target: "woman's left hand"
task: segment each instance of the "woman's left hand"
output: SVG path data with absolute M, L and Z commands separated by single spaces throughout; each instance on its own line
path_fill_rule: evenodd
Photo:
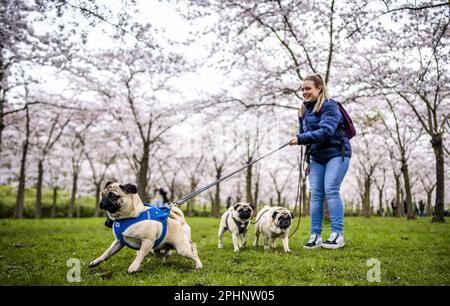
M 299 144 L 298 143 L 298 141 L 297 137 L 295 137 L 291 139 L 289 143 L 290 146 L 295 145 Z

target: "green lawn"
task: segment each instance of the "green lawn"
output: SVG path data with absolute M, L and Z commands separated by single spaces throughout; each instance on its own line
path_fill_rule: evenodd
M 109 260 L 92 269 L 88 268 L 89 262 L 99 256 L 109 245 L 113 238 L 111 230 L 104 228 L 102 218 L 73 219 L 16 220 L 0 219 L 0 284 L 5 285 L 216 285 L 427 285 L 450 285 L 450 224 L 431 224 L 428 218 L 412 221 L 389 218 L 377 218 L 347 217 L 345 221 L 346 246 L 339 250 L 304 250 L 302 246 L 308 238 L 309 219 L 302 218 L 300 228 L 290 241 L 291 254 L 283 254 L 281 243 L 277 243 L 277 249 L 266 252 L 262 247 L 253 248 L 254 226 L 250 230 L 248 247 L 236 255 L 233 251 L 230 233 L 224 235 L 224 249 L 217 249 L 217 232 L 219 219 L 209 218 L 192 218 L 188 219 L 204 267 L 203 271 L 194 271 L 192 262 L 175 254 L 164 264 L 150 254 L 137 274 L 130 275 L 125 271 L 136 255 L 134 250 L 124 249 Z M 81 283 L 67 283 L 67 261 L 70 257 L 81 260 Z M 367 261 L 370 257 L 378 259 L 381 264 L 381 283 L 369 283 L 367 279 Z M 324 236 L 329 236 L 329 225 L 325 225 Z

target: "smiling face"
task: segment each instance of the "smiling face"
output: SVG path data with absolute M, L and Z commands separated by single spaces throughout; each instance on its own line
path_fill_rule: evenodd
M 322 87 L 320 86 L 316 87 L 315 83 L 311 80 L 305 80 L 303 83 L 302 92 L 303 90 L 303 96 L 306 102 L 314 101 L 318 99 L 319 95 L 322 90 Z

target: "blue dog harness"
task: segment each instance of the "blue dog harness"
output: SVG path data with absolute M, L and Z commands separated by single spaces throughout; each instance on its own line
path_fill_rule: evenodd
M 125 219 L 115 220 L 113 224 L 113 231 L 118 240 L 124 245 L 136 250 L 140 248 L 136 248 L 128 244 L 124 239 L 123 234 L 130 226 L 142 221 L 148 220 L 152 220 L 157 221 L 162 223 L 163 227 L 162 232 L 159 238 L 155 242 L 153 248 L 157 247 L 161 243 L 165 237 L 167 230 L 167 220 L 169 216 L 170 211 L 170 207 L 153 207 L 146 203 L 143 204 L 149 208 L 141 213 L 138 217 Z

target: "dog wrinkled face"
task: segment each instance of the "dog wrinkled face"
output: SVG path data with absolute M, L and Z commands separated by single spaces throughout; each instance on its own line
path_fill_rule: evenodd
M 291 224 L 294 217 L 292 213 L 290 211 L 286 210 L 282 209 L 284 210 L 278 210 L 273 213 L 272 218 L 275 222 L 279 228 L 283 229 L 287 229 Z
M 253 206 L 247 203 L 236 203 L 233 207 L 240 219 L 246 220 L 248 219 L 252 216 L 253 212 Z
M 115 213 L 119 211 L 123 205 L 124 202 L 123 199 L 128 196 L 132 194 L 137 194 L 137 186 L 130 184 L 122 184 L 117 183 L 107 182 L 104 189 L 102 193 L 102 199 L 99 206 L 100 208 L 109 212 L 110 213 Z

